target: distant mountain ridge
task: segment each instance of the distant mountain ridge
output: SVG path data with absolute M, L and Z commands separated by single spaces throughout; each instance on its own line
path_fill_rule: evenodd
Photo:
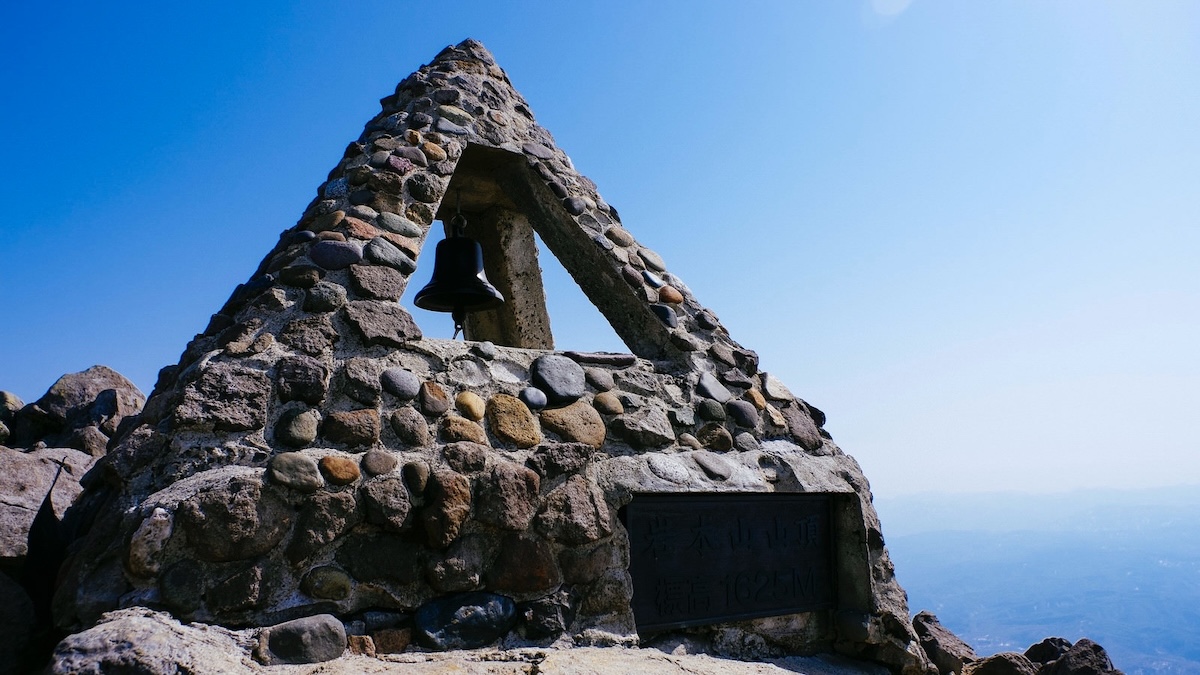
M 1022 649 L 1045 635 L 1060 635 L 1072 640 L 1087 636 L 1104 645 L 1117 667 L 1132 675 L 1158 673 L 1200 675 L 1200 644 L 1195 635 L 1200 619 L 1200 495 L 1200 486 L 1175 486 L 1157 489 L 1077 491 L 1057 494 L 1000 493 L 918 496 L 876 499 L 890 551 L 913 612 L 927 609 L 982 654 Z

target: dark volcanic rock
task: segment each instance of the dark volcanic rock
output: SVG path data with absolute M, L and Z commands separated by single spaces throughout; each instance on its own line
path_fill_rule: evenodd
M 395 531 L 407 529 L 410 524 L 411 501 L 402 477 L 394 473 L 368 482 L 362 488 L 362 495 L 367 508 L 367 520 Z
M 309 356 L 298 355 L 281 358 L 276 367 L 276 384 L 280 401 L 298 400 L 311 404 L 319 404 L 326 396 L 329 370 L 323 363 Z
M 351 358 L 346 361 L 341 374 L 341 391 L 354 400 L 369 406 L 374 406 L 380 401 L 381 391 L 381 375 L 380 370 L 383 366 L 375 360 L 364 358 Z
M 500 528 L 512 530 L 524 530 L 537 510 L 540 478 L 534 471 L 522 465 L 506 461 L 498 461 L 493 466 L 487 477 L 481 481 L 480 486 L 476 517 L 479 521 L 495 525 Z
M 44 440 L 49 447 L 68 447 L 84 451 L 94 456 L 103 454 L 108 437 L 112 436 L 123 418 L 140 412 L 145 403 L 145 397 L 132 383 L 112 369 L 98 365 L 81 372 L 65 375 L 58 379 L 43 396 L 31 404 L 12 410 L 20 401 L 15 396 L 5 402 L 3 409 L 5 418 L 0 421 L 8 425 L 11 431 L 10 444 L 16 447 L 32 447 L 38 440 Z M 88 441 L 89 430 L 95 430 L 93 443 Z
M 338 550 L 336 560 L 356 579 L 369 582 L 380 581 L 404 584 L 412 583 L 421 579 L 423 570 L 422 547 L 412 541 L 393 534 L 374 535 L 358 533 L 352 533 Z
M 1121 673 L 1114 666 L 1106 652 L 1101 646 L 1089 639 L 1083 637 L 1054 662 L 1043 669 L 1042 674 L 1047 675 L 1107 675 Z
M 1037 675 L 1039 669 L 1023 655 L 1015 652 L 1003 652 L 984 658 L 965 667 L 963 675 Z
M 175 411 L 175 423 L 181 427 L 196 427 L 227 431 L 249 430 L 261 428 L 266 424 L 266 410 L 270 395 L 271 383 L 266 373 L 260 370 L 223 363 L 210 363 L 197 379 L 185 387 L 182 401 Z
M 469 480 L 465 476 L 449 470 L 432 472 L 424 491 L 427 504 L 420 514 L 430 545 L 436 548 L 445 548 L 456 539 L 470 513 L 472 500 Z
M 922 611 L 913 618 L 913 626 L 917 633 L 922 647 L 942 675 L 953 673 L 962 673 L 964 665 L 976 661 L 978 657 L 972 648 L 939 623 L 936 616 L 931 613 Z
M 369 299 L 394 301 L 399 299 L 405 288 L 405 276 L 391 267 L 380 265 L 355 265 L 350 268 L 352 289 L 360 296 Z
M 340 336 L 334 327 L 328 314 L 322 314 L 317 316 L 313 316 L 294 320 L 285 325 L 279 336 L 280 341 L 284 344 L 310 355 L 319 355 L 331 348 L 335 342 L 339 340 Z
M 264 630 L 260 638 L 260 645 L 265 646 L 270 655 L 269 664 L 293 664 L 316 663 L 332 660 L 341 656 L 346 647 L 346 636 L 343 624 L 334 615 L 320 614 L 290 621 L 276 625 Z
M 791 404 L 784 407 L 781 411 L 787 422 L 790 433 L 795 442 L 809 451 L 815 451 L 821 448 L 823 443 L 817 426 L 806 410 L 795 404 Z
M 1072 643 L 1067 639 L 1060 637 L 1049 637 L 1031 646 L 1024 652 L 1025 656 L 1035 663 L 1046 664 L 1056 660 L 1072 648 Z M 914 628 L 916 624 L 916 618 L 914 618 Z
M 511 599 L 500 595 L 480 592 L 474 592 L 439 598 L 429 602 L 419 608 L 413 617 L 418 641 L 428 648 L 442 651 L 454 649 L 476 649 L 489 645 L 505 635 L 515 625 L 517 618 L 515 605 Z
M 495 537 L 476 534 L 465 536 L 454 543 L 442 558 L 432 561 L 427 567 L 427 575 L 432 586 L 437 590 L 444 592 L 457 592 L 478 590 L 485 570 L 489 566 L 495 555 Z
M 506 537 L 494 562 L 487 571 L 487 585 L 489 589 L 510 594 L 542 593 L 554 590 L 562 583 L 562 576 L 555 558 L 554 551 L 546 541 L 538 537 L 515 533 Z
M 347 319 L 358 332 L 366 343 L 371 345 L 402 346 L 408 341 L 421 338 L 421 332 L 407 311 L 398 304 L 374 300 L 361 300 L 348 303 L 345 309 Z
M 251 558 L 266 553 L 279 544 L 290 528 L 293 518 L 291 508 L 272 491 L 264 490 L 257 477 L 239 476 L 205 490 L 180 503 L 176 516 L 182 526 L 194 555 L 203 560 L 218 562 Z
M 280 270 L 279 275 L 280 282 L 287 285 L 302 288 L 311 288 L 321 280 L 325 273 L 323 269 L 315 265 L 299 263 L 287 266 Z
M 303 305 L 303 309 L 308 312 L 332 312 L 345 304 L 347 296 L 345 288 L 341 285 L 329 282 L 320 281 L 305 292 L 305 299 Z
M 528 461 L 529 466 L 546 478 L 552 478 L 565 473 L 573 473 L 583 468 L 595 452 L 595 448 L 585 443 L 547 443 L 536 447 L 533 454 Z
M 312 555 L 326 545 L 332 542 L 362 520 L 353 491 L 336 492 L 320 491 L 310 496 L 301 509 L 295 532 L 286 552 L 288 559 L 293 563 L 298 563 Z
M 518 613 L 524 623 L 526 637 L 536 640 L 555 637 L 565 631 L 574 621 L 577 611 L 577 601 L 572 592 L 564 589 L 552 594 L 518 606 Z

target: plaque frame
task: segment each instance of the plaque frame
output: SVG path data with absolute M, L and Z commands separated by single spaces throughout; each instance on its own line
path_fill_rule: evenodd
M 675 493 L 636 493 L 619 514 L 630 539 L 629 571 L 633 587 L 632 610 L 639 633 L 655 633 L 679 628 L 834 609 L 839 606 L 838 542 L 840 534 L 834 493 L 731 492 Z

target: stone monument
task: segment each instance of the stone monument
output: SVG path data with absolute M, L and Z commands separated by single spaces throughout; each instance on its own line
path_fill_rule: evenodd
M 306 662 L 338 657 L 344 648 L 371 653 L 538 645 L 554 649 L 687 642 L 695 649 L 744 659 L 834 652 L 906 673 L 930 672 L 891 566 L 863 472 L 824 432 L 824 415 L 759 368 L 756 354 L 737 343 L 658 254 L 640 245 L 589 179 L 579 174 L 481 43 L 467 39 L 402 81 L 346 151 L 299 220 L 159 379 L 141 414 L 122 422 L 70 517 L 84 534 L 71 546 L 54 602 L 55 621 L 69 633 L 89 629 L 118 607 L 166 611 L 180 620 L 257 631 L 260 663 Z M 426 338 L 400 304 L 434 224 L 458 214 L 484 249 L 488 277 L 508 300 L 502 307 L 467 317 L 465 341 Z M 535 231 L 629 348 L 624 354 L 555 351 L 538 268 Z

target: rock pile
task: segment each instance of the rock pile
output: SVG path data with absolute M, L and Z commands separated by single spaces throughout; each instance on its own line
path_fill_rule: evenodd
M 33 403 L 25 405 L 15 396 L 7 392 L 0 392 L 0 443 L 11 447 L 33 449 L 45 447 L 75 449 L 94 457 L 105 455 L 107 444 L 124 419 L 139 412 L 145 403 L 145 397 L 132 383 L 118 373 L 104 366 L 96 365 L 82 372 L 62 376 L 43 396 Z
M 56 564 L 56 541 L 62 539 L 59 523 L 83 490 L 80 483 L 88 469 L 105 453 L 110 437 L 116 433 L 123 420 L 140 412 L 145 397 L 124 377 L 104 366 L 95 366 L 82 372 L 62 376 L 39 400 L 27 405 L 10 392 L 0 392 L 0 511 L 0 632 L 6 636 L 0 643 L 0 672 L 18 672 L 37 665 L 29 663 L 31 644 L 55 639 L 49 623 L 48 595 L 53 581 L 53 570 L 38 570 L 39 565 Z M 49 542 L 49 550 L 30 552 L 32 526 L 43 508 L 41 543 Z
M 1122 671 L 1116 669 L 1103 648 L 1085 637 L 1074 643 L 1060 637 L 1049 637 L 1030 647 L 1024 653 L 1003 652 L 983 658 L 979 657 L 972 648 L 943 626 L 933 614 L 922 611 L 913 618 L 913 624 L 920 639 L 921 646 L 941 675 L 1122 675 Z
M 1122 671 L 1115 668 L 1103 647 L 1084 637 L 1074 644 L 1065 639 L 1052 637 L 1035 644 L 1023 653 L 1011 652 L 1002 652 L 979 660 L 966 666 L 962 675 L 1122 675 Z

